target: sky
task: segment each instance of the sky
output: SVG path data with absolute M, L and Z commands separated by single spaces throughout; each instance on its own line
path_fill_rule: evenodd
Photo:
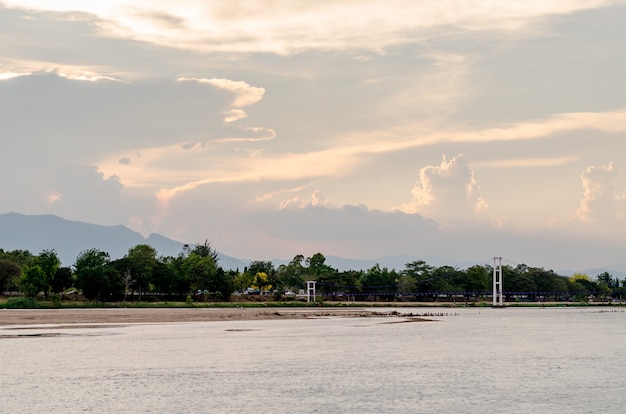
M 449 0 L 288 0 L 115 0 L 96 2 L 73 0 L 0 0 L 0 174 L 3 178 L 0 213 L 53 214 L 69 219 L 107 225 L 123 224 L 143 234 L 157 233 L 189 244 L 208 240 L 221 253 L 256 260 L 284 259 L 317 253 L 361 260 L 396 255 L 480 262 L 495 256 L 537 267 L 574 270 L 604 266 L 626 267 L 626 61 L 626 0 Z

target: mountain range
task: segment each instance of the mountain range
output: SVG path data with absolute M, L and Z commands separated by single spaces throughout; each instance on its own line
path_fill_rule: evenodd
M 55 250 L 64 266 L 71 266 L 80 252 L 87 249 L 94 248 L 107 252 L 112 259 L 122 258 L 131 247 L 141 244 L 147 244 L 155 248 L 160 256 L 176 256 L 182 251 L 185 244 L 192 246 L 201 241 L 185 243 L 154 233 L 146 237 L 122 225 L 108 226 L 68 220 L 54 215 L 27 215 L 14 213 L 0 214 L 0 248 L 6 251 L 21 249 L 37 254 L 44 250 Z M 423 260 L 431 266 L 451 265 L 461 268 L 466 268 L 478 263 L 458 262 L 451 258 L 396 256 L 390 256 L 372 259 L 351 259 L 325 255 L 327 264 L 342 271 L 368 269 L 376 264 L 391 269 L 402 270 L 407 263 L 417 260 Z M 218 252 L 219 265 L 226 269 L 236 269 L 243 270 L 252 260 L 232 257 Z M 596 268 L 577 271 L 593 277 L 605 271 L 622 280 L 626 278 L 626 272 L 619 265 L 609 268 Z M 288 263 L 291 259 L 271 259 L 274 266 Z M 554 270 L 559 274 L 568 276 L 575 272 L 570 270 Z

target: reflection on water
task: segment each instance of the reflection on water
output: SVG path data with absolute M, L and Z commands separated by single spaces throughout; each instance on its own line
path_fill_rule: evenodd
M 364 413 L 439 413 L 519 412 L 556 413 L 622 412 L 625 402 L 626 378 L 622 372 L 626 339 L 626 312 L 591 312 L 584 308 L 547 309 L 460 309 L 446 316 L 434 317 L 435 322 L 389 323 L 389 318 L 349 318 L 161 324 L 107 325 L 105 330 L 92 327 L 38 327 L 18 330 L 0 329 L 0 337 L 12 337 L 0 342 L 0 358 L 2 365 L 0 404 L 1 412 L 144 412 L 271 413 L 280 412 L 317 413 L 341 412 Z M 420 309 L 402 311 L 420 313 Z

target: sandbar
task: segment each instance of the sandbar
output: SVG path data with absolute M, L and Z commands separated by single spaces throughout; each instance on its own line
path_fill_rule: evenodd
M 61 309 L 0 309 L 0 326 L 19 325 L 113 324 L 144 323 L 194 322 L 215 321 L 250 320 L 295 319 L 338 317 L 349 317 L 354 318 L 369 317 L 404 316 L 396 312 L 388 313 L 375 311 L 363 308 L 350 308 L 346 309 L 328 308 L 278 308 L 91 308 Z

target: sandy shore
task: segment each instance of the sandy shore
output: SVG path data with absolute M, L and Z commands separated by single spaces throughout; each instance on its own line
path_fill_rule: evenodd
M 65 324 L 129 323 L 186 322 L 244 320 L 281 319 L 295 319 L 337 317 L 358 317 L 389 316 L 393 315 L 373 311 L 362 308 L 336 309 L 302 308 L 111 308 L 99 309 L 0 309 L 0 326 L 14 325 Z

